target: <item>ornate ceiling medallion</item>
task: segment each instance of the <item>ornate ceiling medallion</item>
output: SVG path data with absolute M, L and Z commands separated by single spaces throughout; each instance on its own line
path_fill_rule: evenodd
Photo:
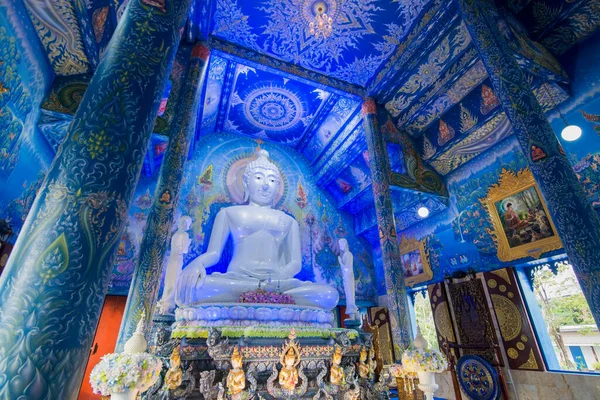
M 321 38 L 325 39 L 331 36 L 333 31 L 333 20 L 332 15 L 335 15 L 336 7 L 335 1 L 331 1 L 331 4 L 324 1 L 305 0 L 303 6 L 303 14 L 305 18 L 309 23 L 309 33 L 317 39 Z
M 303 107 L 301 102 L 297 95 L 286 89 L 275 87 L 266 87 L 253 90 L 246 98 L 244 109 L 244 113 L 246 117 L 251 123 L 260 128 L 269 131 L 280 131 L 292 128 L 301 119 L 303 112 Z

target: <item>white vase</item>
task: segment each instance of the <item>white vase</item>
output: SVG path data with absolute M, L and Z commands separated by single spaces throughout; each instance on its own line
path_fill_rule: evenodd
M 128 390 L 124 392 L 116 393 L 112 393 L 111 396 L 111 400 L 134 400 L 137 398 L 138 390 L 136 389 L 131 389 L 133 390 Z
M 423 391 L 425 395 L 427 400 L 433 400 L 433 394 L 439 387 L 435 381 L 435 373 L 431 372 L 418 372 L 419 383 L 418 385 L 419 389 Z

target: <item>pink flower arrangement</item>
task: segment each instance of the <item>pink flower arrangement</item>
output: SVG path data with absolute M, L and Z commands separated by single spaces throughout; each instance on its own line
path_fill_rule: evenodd
M 288 304 L 296 304 L 292 296 L 287 294 L 268 292 L 261 290 L 255 291 L 249 291 L 242 293 L 242 294 L 237 302 L 243 303 L 247 303 Z

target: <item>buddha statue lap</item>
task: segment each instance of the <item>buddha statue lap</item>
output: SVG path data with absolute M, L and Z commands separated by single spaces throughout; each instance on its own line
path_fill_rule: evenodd
M 272 207 L 282 179 L 280 170 L 268 160 L 268 152 L 259 149 L 256 159 L 248 164 L 243 175 L 246 205 L 233 206 L 221 209 L 215 219 L 207 251 L 192 261 L 181 273 L 177 282 L 176 304 L 180 307 L 216 303 L 236 303 L 243 292 L 256 290 L 262 282 L 273 281 L 282 293 L 291 295 L 297 305 L 317 307 L 326 310 L 330 310 L 337 306 L 339 295 L 336 289 L 328 285 L 298 280 L 293 277 L 301 271 L 302 261 L 299 224 L 294 218 Z M 218 263 L 229 236 L 233 238 L 234 252 L 226 273 L 214 273 L 207 276 L 206 269 Z

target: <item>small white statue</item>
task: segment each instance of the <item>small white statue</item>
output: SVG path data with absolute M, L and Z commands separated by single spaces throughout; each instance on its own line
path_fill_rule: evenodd
M 338 242 L 341 253 L 338 257 L 338 261 L 341 267 L 343 279 L 344 289 L 346 300 L 346 313 L 352 320 L 357 319 L 358 309 L 355 303 L 355 281 L 353 267 L 353 255 L 349 249 L 347 240 L 345 238 L 341 238 Z
M 173 235 L 171 239 L 171 249 L 169 259 L 167 264 L 164 282 L 164 288 L 163 293 L 158 305 L 160 314 L 172 313 L 176 306 L 175 301 L 175 291 L 177 278 L 182 269 L 184 253 L 187 255 L 191 240 L 187 232 L 192 224 L 192 219 L 188 216 L 182 216 L 178 221 L 178 229 Z

